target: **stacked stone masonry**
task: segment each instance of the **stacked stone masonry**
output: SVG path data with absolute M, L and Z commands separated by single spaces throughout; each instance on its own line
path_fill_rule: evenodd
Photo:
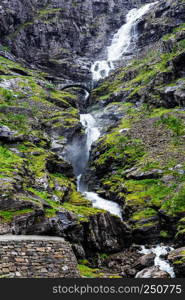
M 70 244 L 61 238 L 50 237 L 30 236 L 0 236 L 0 278 L 69 278 L 76 278 L 80 277 L 79 272 L 77 268 L 77 263 L 76 258 L 71 248 Z

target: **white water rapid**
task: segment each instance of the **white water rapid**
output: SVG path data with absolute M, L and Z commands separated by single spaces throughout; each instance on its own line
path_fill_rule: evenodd
M 136 41 L 138 36 L 136 28 L 139 20 L 143 16 L 149 11 L 150 11 L 157 2 L 147 4 L 143 6 L 139 9 L 133 9 L 129 11 L 126 17 L 126 22 L 118 31 L 113 37 L 111 45 L 107 48 L 107 58 L 108 59 L 104 60 L 95 61 L 91 68 L 92 76 L 94 81 L 97 81 L 106 77 L 107 77 L 111 69 L 114 69 L 114 61 L 117 61 L 122 58 L 124 54 L 128 53 L 130 49 L 131 43 Z
M 175 276 L 174 270 L 173 269 L 170 265 L 168 261 L 164 260 L 161 256 L 166 255 L 171 251 L 175 249 L 172 247 L 166 246 L 162 246 L 158 245 L 152 248 L 148 249 L 144 246 L 141 246 L 142 249 L 139 252 L 139 253 L 146 254 L 154 253 L 156 256 L 154 262 L 154 264 L 155 266 L 159 266 L 160 270 L 165 271 L 170 274 L 171 278 L 174 278 Z
M 92 202 L 93 207 L 106 210 L 110 212 L 110 213 L 119 216 L 121 219 L 121 210 L 118 204 L 112 201 L 106 200 L 98 196 L 96 193 L 87 191 L 86 188 L 81 180 L 82 174 L 80 174 L 77 178 L 77 185 L 78 191 L 82 192 L 86 198 Z M 80 120 L 82 124 L 85 129 L 86 137 L 86 157 L 88 157 L 89 159 L 90 150 L 93 143 L 94 142 L 100 137 L 100 132 L 96 124 L 95 120 L 91 114 L 81 114 L 80 116 Z

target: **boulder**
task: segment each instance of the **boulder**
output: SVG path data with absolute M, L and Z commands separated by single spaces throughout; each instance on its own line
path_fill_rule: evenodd
M 134 268 L 135 268 L 140 271 L 141 270 L 144 268 L 152 267 L 154 264 L 155 254 L 151 253 L 144 255 L 140 257 L 136 263 L 134 264 Z
M 17 135 L 17 131 L 9 130 L 11 129 L 7 126 L 0 126 L 0 140 L 8 143 L 9 142 L 19 142 L 24 141 L 25 137 L 22 135 Z
M 155 267 L 146 268 L 136 274 L 136 278 L 170 278 L 170 274 L 164 271 L 160 270 L 158 266 L 153 266 Z
M 140 180 L 149 179 L 153 179 L 160 178 L 162 176 L 163 172 L 163 171 L 159 169 L 155 169 L 148 171 L 143 172 L 138 169 L 136 170 L 131 172 L 126 175 L 126 178 L 129 179 Z

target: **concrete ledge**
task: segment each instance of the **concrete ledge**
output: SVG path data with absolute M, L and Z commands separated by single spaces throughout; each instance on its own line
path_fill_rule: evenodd
M 0 242 L 3 241 L 55 241 L 66 242 L 63 238 L 50 236 L 44 236 L 28 235 L 1 235 L 0 238 Z

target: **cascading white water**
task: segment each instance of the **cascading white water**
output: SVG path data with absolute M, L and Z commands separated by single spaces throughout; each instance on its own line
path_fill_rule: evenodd
M 77 178 L 77 187 L 78 191 L 82 192 L 86 198 L 92 202 L 93 207 L 106 210 L 113 214 L 119 216 L 121 219 L 121 210 L 118 204 L 112 201 L 106 200 L 98 196 L 96 193 L 87 191 L 86 188 L 81 180 L 82 176 L 82 174 L 80 174 Z M 100 137 L 100 132 L 96 124 L 95 120 L 91 114 L 82 114 L 81 113 L 80 118 L 81 123 L 85 129 L 86 137 L 86 157 L 88 157 L 89 159 L 90 150 L 93 143 L 94 142 Z
M 92 116 L 91 114 L 80 114 L 80 121 L 82 125 L 85 129 L 86 139 L 85 156 L 87 161 L 89 160 L 89 155 L 92 144 L 100 137 L 100 133 L 99 129 L 95 126 L 96 124 L 95 120 Z M 84 193 L 86 189 L 85 185 L 84 184 L 81 179 L 82 179 L 82 174 L 79 174 L 77 177 L 77 190 L 80 191 Z
M 91 68 L 92 76 L 94 81 L 97 81 L 106 77 L 107 77 L 111 69 L 114 69 L 114 65 L 113 62 L 118 60 L 122 58 L 122 56 L 128 52 L 131 44 L 132 40 L 136 40 L 138 35 L 137 34 L 136 27 L 138 22 L 140 18 L 146 14 L 157 2 L 147 4 L 142 7 L 139 9 L 133 9 L 127 14 L 126 18 L 126 22 L 118 31 L 114 36 L 111 44 L 107 49 L 107 60 L 101 60 L 97 61 L 93 64 Z
M 154 264 L 155 266 L 159 266 L 160 270 L 165 271 L 170 274 L 171 278 L 174 278 L 175 276 L 174 270 L 173 269 L 170 265 L 168 261 L 164 260 L 161 256 L 166 255 L 171 251 L 175 249 L 172 247 L 166 246 L 162 246 L 158 245 L 152 248 L 148 249 L 144 246 L 141 246 L 142 249 L 139 252 L 139 253 L 146 254 L 154 253 L 156 256 L 154 262 Z
M 108 47 L 107 52 L 108 53 L 107 60 L 97 61 L 92 65 L 91 70 L 93 76 L 93 80 L 97 81 L 102 78 L 108 76 L 110 70 L 114 68 L 113 62 L 120 59 L 129 49 L 132 39 L 136 38 L 137 34 L 135 29 L 138 21 L 147 11 L 149 11 L 156 2 L 151 4 L 147 4 L 139 9 L 132 9 L 127 15 L 126 20 L 126 24 L 123 25 L 114 36 L 110 47 Z M 121 217 L 121 210 L 118 204 L 114 202 L 106 200 L 100 197 L 95 193 L 86 191 L 84 185 L 82 181 L 82 174 L 78 174 L 77 181 L 78 190 L 84 193 L 87 199 L 91 200 L 94 207 L 101 208 L 108 210 L 108 211 Z M 92 145 L 100 136 L 100 132 L 97 128 L 95 119 L 89 114 L 81 114 L 80 119 L 81 123 L 85 129 L 87 139 L 86 144 L 86 157 L 90 158 L 89 157 L 90 150 Z
M 100 132 L 98 128 L 97 126 L 96 128 L 96 122 L 92 115 L 90 114 L 81 114 L 80 117 L 80 121 L 84 128 L 85 128 L 85 132 L 87 137 L 87 143 L 86 141 L 87 147 L 88 152 L 89 152 L 94 141 L 95 142 L 100 136 Z
M 122 218 L 121 210 L 119 205 L 116 203 L 112 201 L 104 199 L 100 197 L 95 193 L 93 192 L 84 192 L 85 196 L 88 200 L 92 201 L 93 208 L 94 207 L 100 209 L 102 209 L 110 212 L 110 213 L 119 217 Z

